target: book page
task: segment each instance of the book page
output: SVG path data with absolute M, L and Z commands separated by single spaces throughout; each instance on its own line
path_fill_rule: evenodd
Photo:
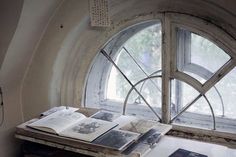
M 117 126 L 117 124 L 113 122 L 110 122 L 97 119 L 91 118 L 86 118 L 72 126 L 66 129 L 58 134 L 67 137 L 69 137 L 86 141 L 90 142 L 108 131 L 116 126 Z
M 61 110 L 51 114 L 50 115 L 38 120 L 38 121 L 32 123 L 27 126 L 44 131 L 48 132 L 57 133 L 57 134 L 63 130 L 68 127 L 85 118 L 86 117 L 82 114 L 77 112 L 74 112 L 70 110 L 64 109 L 66 110 Z

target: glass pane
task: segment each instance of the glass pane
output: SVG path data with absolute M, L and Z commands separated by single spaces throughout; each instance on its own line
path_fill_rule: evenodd
M 171 98 L 172 102 L 171 111 L 171 116 L 172 118 L 183 110 L 187 105 L 192 104 L 189 108 L 175 119 L 174 122 L 175 123 L 183 125 L 188 125 L 194 127 L 206 128 L 211 129 L 213 128 L 213 121 L 211 111 L 209 106 L 207 102 L 204 97 L 202 97 L 198 98 L 199 94 L 199 92 L 189 85 L 183 82 L 177 80 L 173 80 L 175 81 L 172 81 L 172 93 Z
M 213 123 L 211 111 L 209 106 L 207 102 L 204 97 L 202 97 L 198 98 L 199 94 L 200 93 L 191 86 L 184 82 L 176 80 L 173 80 L 171 86 L 172 84 L 172 93 L 171 98 L 172 102 L 171 111 L 171 116 L 172 118 L 183 110 L 187 105 L 192 104 L 186 111 L 177 117 L 174 121 L 174 123 L 175 123 L 197 127 L 213 129 Z
M 115 62 L 120 69 L 126 76 L 130 80 L 133 85 L 140 81 L 144 79 L 161 73 L 161 24 L 156 24 L 142 30 L 133 36 L 125 43 L 116 56 Z M 124 101 L 127 94 L 131 87 L 128 83 L 123 77 L 117 69 L 113 66 L 111 69 L 111 72 L 108 78 L 107 91 L 107 99 L 110 99 L 118 101 Z M 143 85 L 136 86 L 139 91 L 140 91 L 150 104 L 156 104 L 161 102 L 160 92 L 161 87 L 160 84 L 160 78 L 158 82 L 154 79 L 146 81 Z M 142 100 L 139 101 L 139 96 L 135 93 L 129 96 L 128 103 L 137 103 L 138 101 L 142 104 Z
M 109 80 L 107 89 L 106 93 L 108 94 L 106 95 L 107 99 L 110 99 L 122 102 L 124 102 L 126 96 L 128 92 L 131 88 L 131 86 L 120 73 L 117 69 L 113 67 L 109 76 Z
M 199 94 L 199 92 L 189 85 L 183 82 L 177 80 L 173 80 L 171 86 L 172 87 L 171 94 L 171 99 L 172 103 L 171 110 L 172 117 L 179 113 L 183 108 L 194 100 Z M 192 112 L 197 112 L 198 110 L 197 108 L 191 111 Z M 201 110 L 200 108 L 199 110 Z
M 203 37 L 193 33 L 187 30 L 182 29 L 178 29 L 177 32 L 177 66 L 178 70 L 187 74 L 191 76 L 196 79 L 203 84 L 209 79 L 213 76 L 213 74 L 223 66 L 226 62 L 230 60 L 230 56 L 226 53 L 220 48 L 212 42 L 207 39 Z
M 192 127 L 202 128 L 213 129 L 214 123 L 213 124 L 213 119 L 211 115 L 211 112 L 206 100 L 202 97 L 201 97 L 181 115 L 173 122 L 176 123 L 184 125 L 188 125 Z
M 148 103 L 155 111 L 159 115 L 161 115 L 161 110 L 160 110 L 162 102 L 161 101 L 161 78 L 155 78 L 153 79 L 149 79 L 140 83 L 137 87 L 137 88 L 142 95 Z M 147 119 L 157 120 L 157 118 L 153 112 L 150 109 L 143 99 L 133 90 L 129 97 L 127 105 L 127 114 L 131 114 L 134 115 Z
M 145 72 L 149 75 L 156 71 L 161 69 L 161 46 L 162 38 L 161 27 L 160 23 L 155 25 L 151 26 L 141 31 L 132 37 L 124 44 L 124 48 L 129 52 L 126 53 L 129 53 Z
M 193 33 L 191 33 L 191 63 L 193 63 L 201 66 L 214 73 L 215 72 L 227 62 L 230 58 L 231 57 L 222 50 L 222 49 L 217 46 L 212 42 L 207 39 Z
M 213 87 L 206 93 L 206 96 L 209 101 L 210 105 L 212 106 L 215 117 L 216 125 L 216 130 L 220 131 L 235 132 L 236 128 L 236 122 L 235 124 L 236 114 L 236 106 L 234 102 L 236 95 L 236 68 L 231 71 Z M 176 119 L 175 119 L 174 123 L 182 124 L 191 126 L 204 128 L 213 129 L 213 118 L 211 110 L 209 105 L 204 97 L 202 97 L 199 99 L 181 115 Z M 195 98 L 199 93 L 190 86 L 182 82 L 174 80 L 172 83 L 172 105 L 171 110 L 172 117 L 181 111 L 186 104 L 187 103 L 192 101 L 195 95 Z
M 211 88 L 212 89 L 208 91 L 206 95 L 212 105 L 215 112 L 216 116 L 218 116 L 226 118 L 236 119 L 236 106 L 235 102 L 236 94 L 236 68 L 233 69 L 233 70 L 217 83 L 215 87 Z

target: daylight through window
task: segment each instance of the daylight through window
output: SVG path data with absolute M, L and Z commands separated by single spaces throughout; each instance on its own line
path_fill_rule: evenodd
M 110 41 L 98 54 L 94 61 L 88 77 L 85 95 L 85 104 L 89 107 L 101 108 L 138 116 L 149 119 L 162 121 L 162 117 L 170 113 L 170 118 L 169 122 L 178 125 L 187 125 L 193 127 L 198 127 L 220 131 L 235 132 L 236 128 L 235 120 L 236 118 L 236 106 L 233 101 L 236 96 L 236 71 L 234 57 L 232 52 L 228 52 L 214 41 L 214 36 L 206 34 L 194 29 L 178 26 L 164 28 L 160 21 L 148 21 L 128 28 L 112 38 Z M 170 88 L 170 94 L 166 94 L 169 98 L 169 112 L 162 114 L 163 103 L 165 94 L 162 87 L 164 83 L 168 83 Z M 166 41 L 164 30 L 168 28 L 173 36 L 169 37 L 173 49 L 169 52 L 164 48 Z M 162 74 L 169 68 L 170 70 L 169 81 L 164 82 Z M 165 54 L 170 56 L 170 62 L 163 62 Z

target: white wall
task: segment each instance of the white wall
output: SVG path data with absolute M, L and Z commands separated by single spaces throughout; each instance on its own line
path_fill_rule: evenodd
M 8 48 L 0 73 L 0 85 L 3 86 L 5 109 L 6 114 L 4 126 L 0 128 L 0 157 L 12 156 L 15 152 L 13 148 L 13 130 L 16 125 L 37 115 L 52 106 L 68 104 L 73 106 L 80 105 L 82 98 L 83 90 L 87 72 L 93 59 L 96 54 L 98 49 L 101 48 L 110 37 L 122 29 L 139 21 L 155 18 L 156 13 L 166 11 L 171 11 L 193 15 L 202 18 L 206 19 L 214 23 L 236 38 L 236 2 L 233 0 L 223 1 L 225 0 L 192 0 L 191 3 L 187 0 L 125 0 L 111 0 L 111 12 L 112 26 L 108 28 L 104 28 L 90 27 L 89 22 L 88 0 L 25 0 L 17 28 Z M 4 23 L 4 18 L 0 23 Z M 5 17 L 10 19 L 10 16 Z
M 24 0 L 22 11 L 18 13 L 20 17 L 16 30 L 12 31 L 14 35 L 7 49 L 7 52 L 2 65 L 0 73 L 0 85 L 3 89 L 4 102 L 5 118 L 4 123 L 2 127 L 0 127 L 0 157 L 11 156 L 16 156 L 15 154 L 16 142 L 13 135 L 14 134 L 15 126 L 23 122 L 24 118 L 22 110 L 21 97 L 22 84 L 26 72 L 38 43 L 43 34 L 46 27 L 51 17 L 56 9 L 61 2 L 57 0 L 39 0 Z M 11 13 L 9 16 L 5 16 L 1 22 L 4 24 L 4 21 L 13 20 Z M 14 6 L 14 3 L 8 1 L 9 5 Z M 5 37 L 5 36 L 1 36 L 0 38 Z M 8 34 L 5 35 L 8 36 L 10 35 Z
M 2 63 L 9 45 L 12 38 L 14 34 L 20 15 L 23 3 L 23 0 L 19 0 L 15 2 L 14 0 L 2 0 L 0 3 L 0 18 L 2 22 L 1 21 L 0 30 L 1 28 L 0 34 L 1 38 L 0 39 L 0 69 L 2 64 Z

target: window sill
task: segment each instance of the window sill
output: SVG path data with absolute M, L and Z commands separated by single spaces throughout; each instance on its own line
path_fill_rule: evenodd
M 232 133 L 213 130 L 202 128 L 195 128 L 180 124 L 177 124 L 173 123 L 172 126 L 172 130 L 167 134 L 169 135 L 177 137 L 182 137 L 188 139 L 193 139 L 195 140 L 208 142 L 223 145 L 232 148 L 236 149 L 236 134 Z
M 173 129 L 170 131 L 169 135 L 179 137 L 183 137 L 188 139 L 192 139 L 214 143 L 215 143 L 227 146 L 234 148 L 236 148 L 236 132 L 235 134 L 236 127 L 230 123 L 234 122 L 234 120 L 230 119 L 225 119 L 218 117 L 216 119 L 218 123 L 217 126 L 224 127 L 228 125 L 233 127 L 230 130 L 230 132 L 228 128 L 223 129 L 227 131 L 212 130 L 212 122 L 211 118 L 208 118 L 211 116 L 199 114 L 195 114 L 188 112 L 187 112 L 178 118 L 181 123 L 172 122 Z M 139 117 L 154 120 L 158 120 L 149 108 L 143 105 L 140 105 L 128 104 L 126 109 L 128 114 L 134 115 Z M 109 100 L 104 100 L 101 104 L 97 105 L 87 106 L 85 107 L 90 107 L 104 109 L 113 111 L 118 112 L 122 112 L 122 109 L 123 105 L 121 102 L 117 102 Z M 156 112 L 160 115 L 161 111 L 160 108 L 154 108 Z M 195 127 L 194 125 L 198 125 L 200 127 Z M 189 123 L 185 121 L 188 119 Z M 204 125 L 202 124 L 200 123 L 204 123 Z

